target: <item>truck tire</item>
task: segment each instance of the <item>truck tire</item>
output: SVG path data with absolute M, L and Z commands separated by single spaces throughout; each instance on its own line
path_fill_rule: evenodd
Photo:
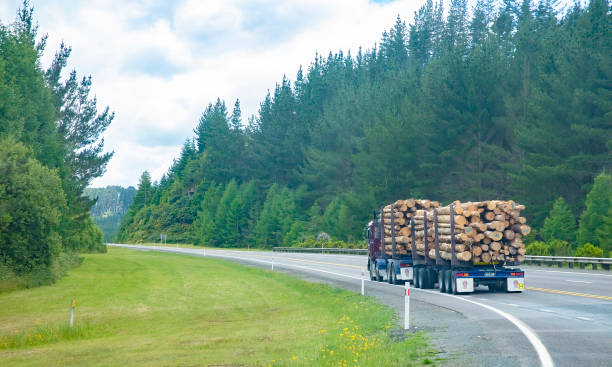
M 388 272 L 387 273 L 387 283 L 390 284 L 395 284 L 393 283 L 392 274 L 394 273 L 393 264 L 389 264 L 387 268 Z
M 374 265 L 372 262 L 369 262 L 369 264 L 368 269 L 369 267 L 370 280 L 372 281 L 376 280 L 375 266 Z
M 441 293 L 446 293 L 447 282 L 446 281 L 446 270 L 440 270 L 438 274 L 438 278 L 439 290 Z
M 431 281 L 430 280 L 430 273 L 429 269 L 421 269 L 421 288 L 424 289 L 429 289 Z
M 456 279 L 455 275 L 451 272 L 451 278 L 450 276 L 451 282 L 451 294 L 456 295 L 458 294 L 457 290 Z
M 414 284 L 415 288 L 421 288 L 421 268 L 415 268 L 413 271 Z
M 438 275 L 436 270 L 433 268 L 429 268 L 429 279 L 428 288 L 430 289 L 434 289 L 435 287 L 435 285 L 438 279 Z
M 446 287 L 445 288 L 445 292 L 450 294 L 452 291 L 451 287 L 452 277 L 452 271 L 450 270 L 446 270 L 444 274 L 445 278 Z

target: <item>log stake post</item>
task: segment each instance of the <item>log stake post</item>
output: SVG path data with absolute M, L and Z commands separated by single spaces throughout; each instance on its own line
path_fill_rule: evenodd
M 451 268 L 457 266 L 457 261 L 455 249 L 455 241 L 454 220 L 454 207 L 451 203 L 450 208 L 450 218 L 451 240 Z
M 395 232 L 394 219 L 395 209 L 395 205 L 391 205 L 391 225 L 392 245 L 392 259 L 395 259 L 396 257 L 396 249 Z
M 415 233 L 415 227 L 414 216 L 411 216 L 411 254 L 413 261 L 413 265 L 415 265 L 416 255 Z
M 429 256 L 428 237 L 428 225 L 427 212 L 424 212 L 424 236 L 425 256 L 425 260 L 427 265 L 430 266 L 432 265 L 432 261 Z
M 435 250 L 436 261 L 436 265 L 440 265 L 442 264 L 442 260 L 440 256 L 439 249 L 439 239 L 438 226 L 437 215 L 437 211 L 435 208 L 433 214 L 434 230 Z
M 380 212 L 380 225 L 379 223 L 380 231 L 380 243 L 381 257 L 383 258 L 387 258 L 386 253 L 384 246 L 385 246 L 384 239 L 385 239 L 384 224 L 384 209 L 385 208 L 381 207 Z

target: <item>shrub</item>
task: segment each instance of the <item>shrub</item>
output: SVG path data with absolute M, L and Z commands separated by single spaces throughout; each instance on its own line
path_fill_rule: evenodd
M 575 252 L 575 256 L 580 257 L 603 257 L 603 250 L 589 243 L 585 243 L 583 246 L 578 248 Z
M 530 243 L 526 248 L 526 254 L 536 256 L 550 256 L 551 254 L 550 248 L 546 243 L 538 241 L 537 241 Z
M 558 240 L 556 239 L 549 242 L 550 249 L 553 256 L 571 256 L 574 252 L 572 246 L 566 241 Z

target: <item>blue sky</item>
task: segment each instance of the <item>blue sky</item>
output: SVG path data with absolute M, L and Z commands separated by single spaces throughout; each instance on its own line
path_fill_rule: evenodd
M 158 180 L 178 154 L 185 139 L 191 136 L 200 115 L 208 103 L 221 98 L 231 107 L 237 97 L 242 101 L 244 119 L 255 113 L 266 92 L 286 75 L 293 80 L 300 65 L 308 66 L 316 52 L 326 55 L 331 51 L 368 48 L 378 41 L 383 31 L 393 25 L 398 14 L 409 23 L 414 13 L 426 0 L 248 0 L 180 0 L 174 1 L 152 0 L 99 0 L 77 1 L 55 0 L 31 0 L 41 33 L 49 36 L 43 66 L 48 64 L 62 40 L 74 48 L 67 69 L 76 69 L 79 75 L 92 75 L 94 90 L 101 108 L 107 105 L 116 113 L 116 118 L 105 134 L 106 150 L 115 152 L 105 175 L 93 182 L 93 186 L 118 185 L 136 185 L 142 171 L 147 170 Z M 7 24 L 13 20 L 22 0 L 1 0 L 0 5 L 0 22 Z

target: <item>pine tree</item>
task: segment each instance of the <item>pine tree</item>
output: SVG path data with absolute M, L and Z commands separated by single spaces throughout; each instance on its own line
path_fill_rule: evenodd
M 599 247 L 600 244 L 597 232 L 604 224 L 604 218 L 612 204 L 611 200 L 612 194 L 612 179 L 610 174 L 602 173 L 595 178 L 592 189 L 587 195 L 585 203 L 585 209 L 580 218 L 579 226 L 577 236 L 578 244 L 581 245 L 588 242 Z
M 550 242 L 555 239 L 565 241 L 571 244 L 575 243 L 576 235 L 576 225 L 574 216 L 563 197 L 559 197 L 554 203 L 549 215 L 546 219 L 540 233 L 545 242 Z
M 602 219 L 602 223 L 600 227 L 596 231 L 597 237 L 601 248 L 606 256 L 612 256 L 612 206 L 611 204 L 606 214 Z M 610 202 L 612 204 L 612 196 L 610 199 Z

